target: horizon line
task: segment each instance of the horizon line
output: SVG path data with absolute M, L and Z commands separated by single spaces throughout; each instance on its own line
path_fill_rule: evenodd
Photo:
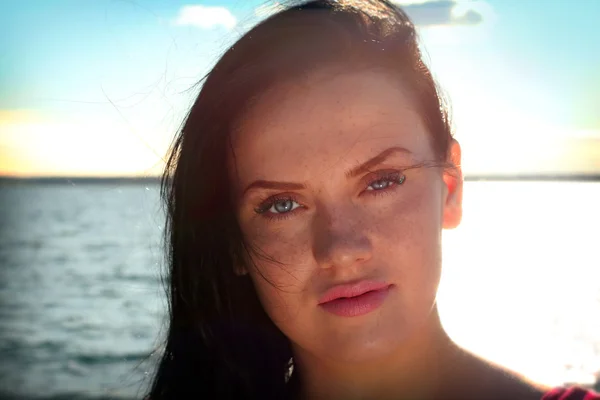
M 133 183 L 137 182 L 142 183 L 158 182 L 162 179 L 162 175 L 136 176 L 32 176 L 0 175 L 0 183 L 7 182 L 48 183 Z M 469 174 L 464 176 L 464 181 L 600 181 L 600 173 L 519 173 L 515 174 Z

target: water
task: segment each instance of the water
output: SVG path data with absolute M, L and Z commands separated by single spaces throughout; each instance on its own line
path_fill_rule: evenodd
M 161 239 L 163 219 L 158 200 L 158 185 L 146 184 L 26 184 L 6 183 L 0 187 L 0 398 L 50 399 L 142 398 L 155 358 L 147 358 L 157 346 L 163 325 L 164 295 L 159 278 L 162 259 Z M 465 215 L 461 228 L 444 233 L 444 275 L 440 293 L 440 309 L 445 327 L 457 342 L 536 380 L 558 384 L 565 381 L 589 382 L 593 373 L 600 370 L 600 283 L 598 249 L 600 234 L 600 183 L 467 182 L 465 189 Z
M 148 365 L 140 365 L 156 345 L 162 322 L 162 303 L 160 299 L 159 265 L 162 261 L 160 244 L 163 219 L 158 204 L 158 186 L 130 185 L 90 185 L 74 186 L 54 185 L 11 185 L 0 188 L 0 203 L 3 207 L 0 234 L 0 351 L 2 362 L 0 369 L 0 389 L 22 395 L 49 396 L 70 393 L 74 394 L 124 396 L 136 397 L 148 369 Z

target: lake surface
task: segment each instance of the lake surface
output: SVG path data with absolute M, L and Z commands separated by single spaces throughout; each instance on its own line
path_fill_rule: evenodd
M 38 184 L 13 182 L 0 185 L 0 398 L 65 399 L 142 398 L 155 358 L 148 357 L 159 344 L 164 322 L 164 295 L 159 276 L 163 261 L 161 242 L 163 223 L 156 184 L 117 183 L 91 184 Z M 444 274 L 439 297 L 441 318 L 450 335 L 460 344 L 492 360 L 544 383 L 591 382 L 600 365 L 600 182 L 466 182 L 463 224 L 456 230 L 444 232 Z

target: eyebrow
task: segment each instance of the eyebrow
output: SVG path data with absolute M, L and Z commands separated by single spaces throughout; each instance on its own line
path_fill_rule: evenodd
M 412 154 L 408 149 L 401 147 L 392 147 L 385 150 L 378 155 L 370 159 L 356 167 L 346 172 L 346 177 L 351 178 L 368 171 L 372 168 L 384 162 L 388 158 L 394 154 L 398 153 L 407 154 Z M 301 190 L 306 188 L 306 185 L 301 183 L 274 181 L 258 180 L 250 184 L 243 192 L 242 196 L 246 194 L 249 191 L 255 189 L 265 189 L 288 190 Z
M 253 189 L 266 189 L 289 190 L 301 190 L 307 188 L 304 184 L 288 182 L 269 181 L 263 180 L 256 180 L 246 188 L 243 193 L 244 194 Z
M 372 168 L 382 163 L 391 156 L 396 153 L 400 153 L 409 155 L 412 154 L 408 149 L 401 147 L 391 147 L 360 165 L 346 172 L 346 176 L 349 178 L 355 177 L 365 172 L 369 172 Z

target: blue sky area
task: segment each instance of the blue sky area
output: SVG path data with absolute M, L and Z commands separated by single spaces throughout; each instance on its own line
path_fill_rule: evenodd
M 277 4 L 271 1 L 93 0 L 4 0 L 0 6 L 0 139 L 0 173 L 33 175 L 60 174 L 147 174 L 160 169 L 160 159 L 198 89 L 190 89 L 233 41 Z M 489 0 L 485 1 L 400 1 L 418 26 L 430 66 L 452 102 L 457 135 L 471 155 L 464 161 L 473 172 L 552 171 L 558 160 L 566 171 L 600 171 L 600 119 L 600 32 L 597 19 L 600 14 L 600 1 Z M 506 142 L 518 139 L 520 148 L 510 164 L 489 156 L 513 147 Z M 575 146 L 568 155 L 554 145 L 567 140 Z M 543 141 L 544 156 L 532 156 L 533 147 Z M 575 145 L 584 141 L 584 151 Z

